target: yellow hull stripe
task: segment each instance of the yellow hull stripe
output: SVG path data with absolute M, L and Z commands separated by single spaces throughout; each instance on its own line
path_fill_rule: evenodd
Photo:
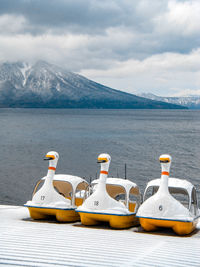
M 179 235 L 186 235 L 191 233 L 196 228 L 197 220 L 195 220 L 191 222 L 186 221 L 170 220 L 155 219 L 149 218 L 143 218 L 141 217 L 139 218 L 141 226 L 147 231 L 154 231 L 161 227 L 168 228 L 172 228 L 174 232 L 178 234 Z
M 124 215 L 115 215 L 99 213 L 95 213 L 81 212 L 80 210 L 79 214 L 81 218 L 81 223 L 85 225 L 95 225 L 99 224 L 103 222 L 108 222 L 111 227 L 114 228 L 118 229 L 129 228 L 135 225 L 138 225 L 139 223 L 138 217 L 137 219 L 135 215 L 136 214 Z
M 30 206 L 28 207 L 30 215 L 32 219 L 47 219 L 52 216 L 56 218 L 57 221 L 62 222 L 72 222 L 79 221 L 80 219 L 80 217 L 78 213 L 73 209 L 60 209 L 35 207 L 30 207 Z

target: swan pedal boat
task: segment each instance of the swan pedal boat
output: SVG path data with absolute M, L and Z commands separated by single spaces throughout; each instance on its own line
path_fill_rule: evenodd
M 186 180 L 175 178 L 169 178 L 169 173 L 171 158 L 169 155 L 162 155 L 160 159 L 162 170 L 162 174 L 160 179 L 155 179 L 149 182 L 146 187 L 144 194 L 143 200 L 143 204 L 139 208 L 137 213 L 137 217 L 139 218 L 141 226 L 147 231 L 154 231 L 161 227 L 168 228 L 172 228 L 175 233 L 179 235 L 185 235 L 189 234 L 195 230 L 198 220 L 199 216 L 200 216 L 197 203 L 197 197 L 196 190 L 193 184 Z
M 140 197 L 141 195 L 138 186 L 134 183 L 128 180 L 117 178 L 107 178 L 109 166 L 111 159 L 108 154 L 101 154 L 98 158 L 98 163 L 101 163 L 101 170 L 99 179 L 95 180 L 91 183 L 91 189 L 92 193 L 85 201 L 83 205 L 79 206 L 77 210 L 80 215 L 81 219 L 81 223 L 85 225 L 96 225 L 102 222 L 109 222 L 110 227 L 118 229 L 128 228 L 139 224 L 139 221 L 136 217 L 136 213 L 137 209 L 140 204 Z
M 30 215 L 32 219 L 47 219 L 51 217 L 55 217 L 57 221 L 62 222 L 72 222 L 79 221 L 81 216 L 76 212 L 76 208 L 83 203 L 84 197 L 84 193 L 89 185 L 83 178 L 77 176 L 61 174 L 55 174 L 55 170 L 57 162 L 53 162 L 58 154 L 59 153 L 53 152 L 49 152 L 46 157 L 51 159 L 49 160 L 50 166 L 47 175 L 38 181 L 33 191 L 32 200 L 27 202 L 24 206 L 28 208 Z M 54 165 L 52 168 L 52 164 Z

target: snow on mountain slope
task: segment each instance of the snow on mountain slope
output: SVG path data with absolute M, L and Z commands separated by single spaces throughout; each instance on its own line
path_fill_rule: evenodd
M 4 63 L 0 64 L 0 107 L 41 107 L 74 108 L 183 108 L 177 105 L 154 101 L 116 90 L 110 88 L 97 83 L 77 74 L 68 71 L 61 67 L 53 65 L 43 61 L 39 61 L 32 65 L 28 63 L 21 62 L 11 63 Z

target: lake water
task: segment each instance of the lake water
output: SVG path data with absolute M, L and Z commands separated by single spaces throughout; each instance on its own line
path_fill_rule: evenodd
M 95 178 L 99 172 L 99 166 L 96 162 L 98 154 L 105 152 L 110 154 L 112 158 L 109 175 L 116 177 L 124 177 L 124 164 L 127 163 L 127 178 L 137 183 L 143 192 L 145 185 L 149 180 L 160 177 L 160 164 L 158 159 L 161 154 L 168 153 L 172 156 L 171 176 L 188 179 L 196 185 L 199 190 L 200 178 L 200 111 L 180 110 L 108 110 L 46 109 L 0 109 L 0 146 L 1 150 L 0 167 L 0 204 L 22 205 L 31 198 L 33 188 L 37 180 L 47 174 L 48 163 L 42 160 L 47 152 L 53 150 L 57 151 L 60 156 L 57 168 L 57 173 L 70 174 L 86 177 L 89 182 L 90 177 Z

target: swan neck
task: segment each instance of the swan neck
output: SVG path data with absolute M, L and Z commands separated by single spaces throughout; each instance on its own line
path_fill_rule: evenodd
M 99 180 L 100 182 L 106 184 L 106 180 L 108 175 L 108 172 L 104 171 L 101 171 L 100 173 Z
M 162 173 L 161 178 L 160 184 L 159 191 L 165 192 L 169 192 L 168 185 L 168 181 L 169 175 L 163 175 Z
M 45 184 L 52 184 L 56 169 L 56 165 L 57 165 L 55 162 L 51 161 L 50 160 L 49 165 L 46 179 L 45 180 Z
M 163 163 L 162 168 L 161 177 L 159 191 L 160 191 L 164 192 L 169 193 L 168 185 L 169 173 L 169 165 L 164 165 Z
M 102 163 L 101 166 L 101 167 L 99 179 L 99 188 L 104 189 L 106 188 L 106 180 L 108 176 L 108 167 L 103 165 Z

